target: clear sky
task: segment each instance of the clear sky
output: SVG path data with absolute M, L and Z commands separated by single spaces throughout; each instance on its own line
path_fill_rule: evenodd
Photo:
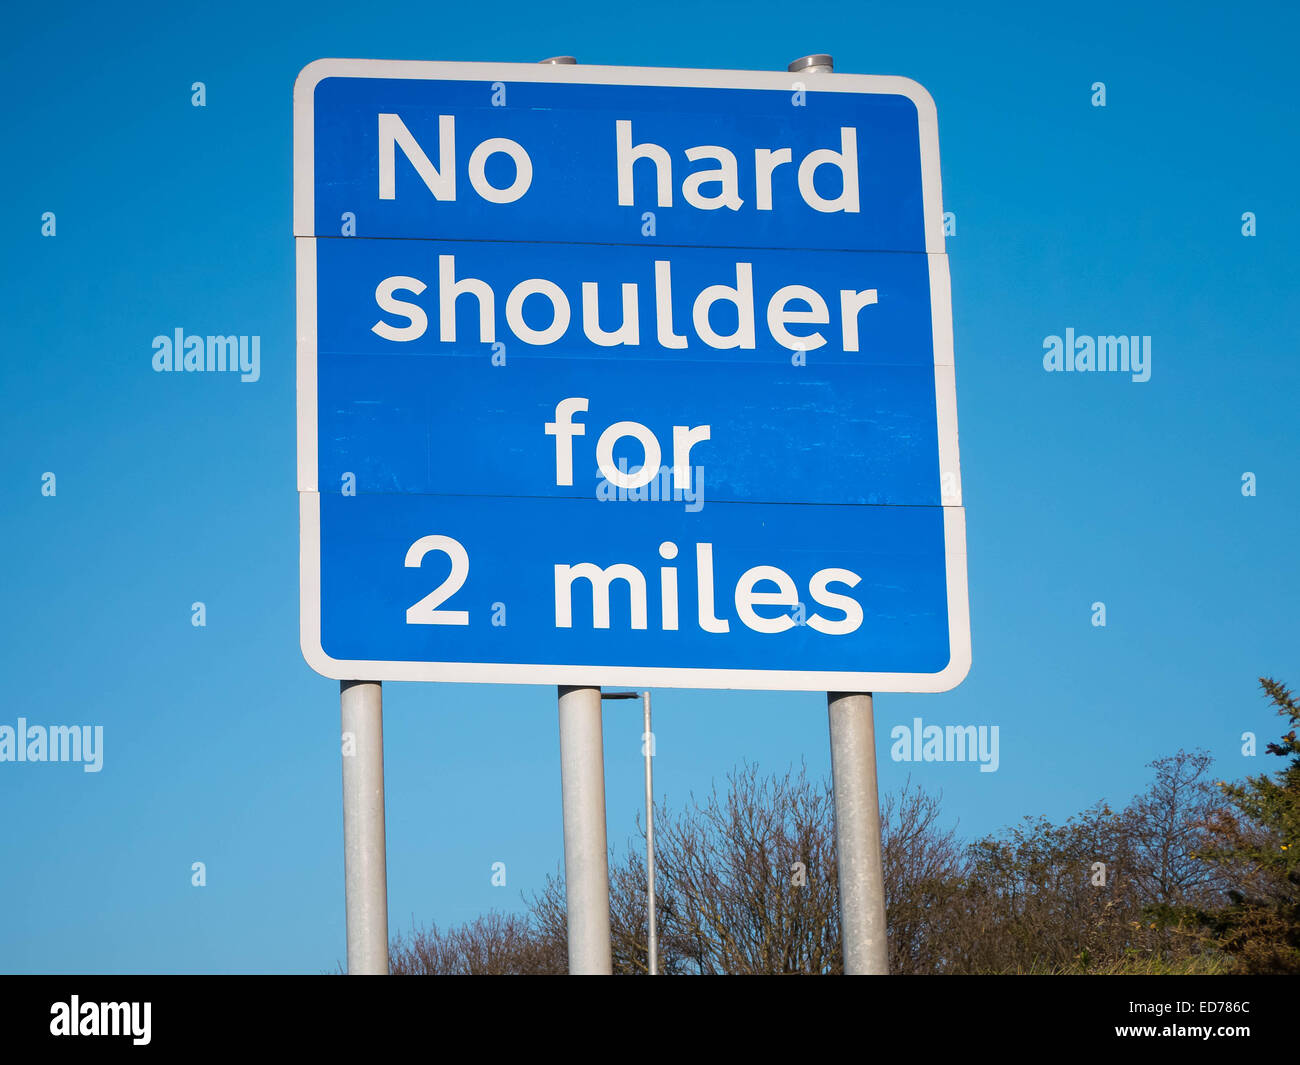
M 1147 782 L 1149 760 L 1197 745 L 1211 751 L 1224 778 L 1273 768 L 1240 752 L 1244 730 L 1269 739 L 1278 729 L 1254 682 L 1261 673 L 1300 684 L 1296 618 L 1297 417 L 1295 244 L 1294 5 L 1050 5 L 713 3 L 263 4 L 216 5 L 29 5 L 11 12 L 1 46 L 4 119 L 0 462 L 0 661 L 5 683 L 0 722 L 103 726 L 103 769 L 0 761 L 0 971 L 328 971 L 344 956 L 338 685 L 311 672 L 298 651 L 291 97 L 296 72 L 316 57 L 531 61 L 559 53 L 606 64 L 778 70 L 803 53 L 833 52 L 837 72 L 909 75 L 932 92 L 938 111 L 952 281 L 974 662 L 967 682 L 947 695 L 880 695 L 875 702 L 882 788 L 912 781 L 942 792 L 946 814 L 971 836 L 1034 814 L 1061 819 L 1100 797 L 1121 803 Z M 390 683 L 384 687 L 391 927 L 516 907 L 562 860 L 558 746 L 554 688 Z M 677 804 L 742 761 L 830 770 L 822 695 L 660 690 L 655 697 L 658 793 Z M 153 373 L 151 339 L 176 329 L 261 336 L 261 380 Z M 920 716 L 926 724 L 998 725 L 1001 765 L 891 762 L 889 729 Z M 605 712 L 609 837 L 620 845 L 634 834 L 642 787 L 637 704 L 609 703 Z M 1044 372 L 1044 338 L 1074 333 L 1151 336 L 1151 378 Z M 490 886 L 495 861 L 507 863 L 507 887 Z M 191 886 L 193 862 L 206 863 L 207 886 Z

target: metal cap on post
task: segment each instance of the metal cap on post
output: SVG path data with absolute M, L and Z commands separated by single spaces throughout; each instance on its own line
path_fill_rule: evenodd
M 833 59 L 830 55 L 820 54 L 815 54 L 802 57 L 788 64 L 788 71 L 792 73 L 833 73 Z
M 575 65 L 577 62 L 576 58 L 571 56 L 555 56 L 539 61 L 540 64 L 559 65 Z

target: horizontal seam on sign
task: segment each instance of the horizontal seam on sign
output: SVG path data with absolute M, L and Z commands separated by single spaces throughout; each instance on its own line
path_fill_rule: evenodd
M 295 235 L 295 239 L 312 240 L 335 240 L 343 242 L 392 241 L 438 243 L 485 244 L 630 248 L 735 251 L 805 251 L 818 254 L 831 253 L 888 255 L 947 256 L 947 252 L 929 252 L 922 249 L 850 248 L 829 247 L 732 245 L 726 244 L 644 244 L 627 242 L 556 240 L 512 240 L 499 238 L 370 236 L 346 236 L 331 234 Z
M 632 361 L 657 366 L 667 363 L 678 363 L 725 367 L 752 367 L 760 369 L 783 369 L 786 361 L 781 358 L 782 351 L 774 351 L 770 359 L 731 359 L 675 358 L 670 355 L 622 361 L 613 349 L 609 355 L 588 355 L 523 351 L 511 353 L 510 358 L 531 361 L 595 362 L 624 365 Z M 369 360 L 388 358 L 411 360 L 418 359 L 482 359 L 485 352 L 459 348 L 453 351 L 366 352 L 334 350 L 317 351 L 317 357 Z M 817 367 L 845 367 L 865 371 L 876 369 L 913 369 L 918 371 L 933 370 L 935 366 L 953 365 L 925 360 L 911 362 L 879 360 L 864 362 L 847 359 L 829 361 L 822 356 Z M 808 384 L 830 385 L 835 383 L 810 374 L 810 382 L 786 381 L 775 382 L 781 386 L 804 387 Z M 485 348 L 493 342 L 482 341 Z M 665 351 L 687 349 L 659 349 Z
M 679 503 L 685 504 L 692 501 L 686 499 L 652 500 L 601 500 L 595 496 L 509 495 L 495 494 L 416 492 L 386 492 L 360 491 L 348 498 L 400 498 L 405 497 L 427 499 L 546 500 L 575 502 L 630 503 L 634 502 Z M 944 509 L 965 510 L 964 504 L 918 503 L 793 502 L 789 501 L 713 499 L 711 504 L 772 506 L 843 507 L 860 507 L 940 510 Z M 332 489 L 327 492 L 299 489 L 299 494 L 330 496 L 343 494 Z M 640 489 L 626 489 L 634 492 Z M 708 500 L 703 505 L 710 505 Z

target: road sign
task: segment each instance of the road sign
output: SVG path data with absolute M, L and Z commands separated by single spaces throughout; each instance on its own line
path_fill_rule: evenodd
M 970 651 L 948 270 L 944 247 L 935 107 L 923 88 L 904 78 L 526 64 L 317 60 L 302 71 L 295 90 L 295 230 L 298 271 L 298 420 L 302 650 L 311 667 L 332 678 L 862 691 L 943 691 L 966 676 Z

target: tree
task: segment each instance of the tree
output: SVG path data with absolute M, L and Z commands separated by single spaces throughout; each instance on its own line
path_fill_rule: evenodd
M 656 805 L 656 909 L 662 973 L 828 973 L 842 969 L 835 876 L 832 806 L 829 784 L 809 782 L 805 770 L 763 778 L 755 765 L 733 769 L 722 794 L 715 785 L 701 801 L 693 795 L 680 812 Z M 611 861 L 611 930 L 615 973 L 647 972 L 646 881 L 642 839 L 630 842 L 621 858 Z M 553 875 L 531 906 L 546 934 L 557 935 L 564 926 L 563 880 Z
M 657 919 L 660 973 L 839 973 L 843 969 L 834 842 L 833 796 L 829 781 L 810 781 L 804 769 L 765 776 L 753 765 L 732 770 L 722 791 L 715 786 L 702 800 L 692 795 L 683 810 L 673 811 L 666 803 L 656 806 Z M 942 940 L 933 933 L 939 903 L 960 871 L 961 849 L 952 830 L 939 828 L 940 800 L 908 783 L 882 800 L 883 857 L 891 972 L 936 972 Z M 614 973 L 636 974 L 648 971 L 644 829 L 639 839 L 630 840 L 621 857 L 611 857 L 611 937 Z M 565 941 L 564 883 L 558 872 L 529 903 L 533 923 L 548 940 Z
M 889 972 L 896 974 L 927 974 L 945 971 L 950 962 L 949 938 L 953 930 L 954 900 L 960 891 L 964 868 L 963 846 L 957 841 L 955 829 L 940 827 L 941 797 L 913 786 L 909 778 L 897 793 L 886 794 L 881 802 L 882 858 L 887 920 Z
M 1134 863 L 1125 818 L 1101 800 L 1059 826 L 1043 818 L 1028 818 L 1005 833 L 976 841 L 968 851 L 962 892 L 952 902 L 958 913 L 949 923 L 952 929 L 945 971 L 969 973 L 1055 969 L 1110 962 L 1148 946 L 1141 919 L 1141 897 L 1131 871 Z
M 1134 799 L 1125 812 L 1132 851 L 1132 872 L 1143 900 L 1153 907 L 1215 904 L 1223 895 L 1222 876 L 1200 856 L 1206 851 L 1210 824 L 1223 805 L 1221 798 L 1207 777 L 1213 761 L 1206 751 L 1180 751 L 1170 757 L 1158 759 L 1148 764 L 1157 774 L 1148 791 Z
M 1239 972 L 1300 974 L 1300 745 L 1297 741 L 1300 711 L 1294 694 L 1281 683 L 1261 676 L 1259 685 L 1291 728 L 1277 743 L 1267 744 L 1266 753 L 1291 760 L 1274 775 L 1251 776 L 1242 784 L 1219 783 L 1231 810 L 1223 810 L 1211 821 L 1209 844 L 1204 856 L 1232 886 L 1228 889 L 1229 905 L 1218 911 L 1199 910 L 1196 915 L 1223 949 L 1236 956 Z
M 390 944 L 390 972 L 396 975 L 464 975 L 561 974 L 567 972 L 567 955 L 564 942 L 541 935 L 527 917 L 492 911 L 470 922 L 441 932 L 435 924 L 426 929 L 415 927 L 405 935 L 399 933 Z
M 1300 746 L 1296 740 L 1300 709 L 1290 691 L 1266 678 L 1260 682 L 1292 729 L 1267 751 L 1291 760 L 1279 774 L 1211 787 L 1209 754 L 1183 751 L 1149 763 L 1154 781 L 1121 811 L 1102 800 L 1060 824 L 1032 816 L 1009 830 L 965 844 L 943 823 L 940 798 L 908 783 L 882 798 L 883 864 L 890 972 L 899 973 L 1222 971 L 1227 955 L 1242 972 L 1300 972 Z M 831 781 L 809 779 L 804 768 L 767 776 L 746 764 L 676 810 L 663 801 L 656 806 L 656 898 L 660 973 L 830 974 L 843 971 Z M 567 969 L 566 905 L 562 872 L 556 870 L 519 916 L 494 913 L 445 931 L 413 929 L 392 944 L 394 973 L 554 973 Z M 610 859 L 611 946 L 615 974 L 648 972 L 644 828 Z

